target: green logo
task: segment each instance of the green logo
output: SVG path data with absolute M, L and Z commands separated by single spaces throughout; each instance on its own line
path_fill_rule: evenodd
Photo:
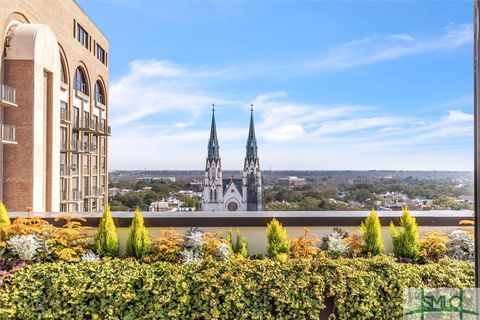
M 404 291 L 404 319 L 412 320 L 417 319 L 423 320 L 432 319 L 459 319 L 463 320 L 472 319 L 477 319 L 478 312 L 476 306 L 476 299 L 478 291 L 474 289 L 446 288 L 411 288 Z

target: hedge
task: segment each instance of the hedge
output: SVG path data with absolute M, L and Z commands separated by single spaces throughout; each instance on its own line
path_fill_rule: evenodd
M 336 319 L 400 319 L 402 314 L 402 289 L 410 287 L 473 287 L 474 268 L 472 263 L 444 259 L 435 264 L 419 265 L 396 263 L 392 257 L 381 256 L 372 258 L 338 259 L 319 258 L 312 261 L 291 259 L 284 263 L 270 260 L 235 260 L 228 262 L 207 261 L 201 264 L 183 265 L 163 262 L 151 265 L 134 261 L 108 260 L 70 264 L 63 262 L 33 264 L 18 271 L 0 287 L 0 319 L 318 319 L 320 313 L 325 307 L 325 299 L 334 299 Z
M 403 290 L 408 288 L 429 287 L 438 288 L 442 287 L 465 288 L 474 286 L 474 267 L 471 262 L 443 259 L 436 263 L 422 265 L 396 262 L 394 258 L 387 256 L 379 256 L 371 258 L 343 259 L 334 260 L 326 259 L 319 259 L 316 263 L 316 271 L 324 276 L 326 284 L 325 298 L 333 298 L 335 307 L 335 314 L 338 319 L 401 319 L 403 311 Z
M 236 262 L 209 262 L 199 265 L 182 265 L 162 262 L 152 265 L 144 264 L 133 261 L 110 260 L 97 263 L 88 263 L 84 262 L 73 264 L 59 262 L 43 264 L 34 264 L 19 271 L 11 278 L 6 280 L 0 291 L 0 319 L 184 319 L 315 319 L 324 307 L 323 298 L 324 285 L 323 278 L 318 274 L 313 272 L 313 264 L 306 262 L 293 261 L 283 264 L 270 260 L 244 260 Z

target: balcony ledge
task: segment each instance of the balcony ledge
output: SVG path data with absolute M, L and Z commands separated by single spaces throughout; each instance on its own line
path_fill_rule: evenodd
M 0 105 L 3 107 L 13 107 L 15 108 L 19 106 L 16 103 L 1 99 L 0 100 Z
M 249 212 L 206 212 L 199 211 L 195 212 L 142 212 L 147 227 L 264 227 L 273 218 L 277 218 L 284 226 L 291 227 L 358 227 L 363 220 L 369 215 L 370 211 L 271 211 Z M 469 210 L 454 211 L 450 210 L 433 210 L 431 211 L 411 211 L 412 215 L 416 217 L 419 226 L 426 227 L 469 227 L 460 225 L 461 220 L 473 219 L 473 211 Z M 130 226 L 134 212 L 111 212 L 116 224 L 120 228 Z M 387 227 L 391 221 L 398 225 L 402 212 L 394 211 L 378 212 L 382 226 Z M 81 212 L 68 215 L 85 217 L 87 226 L 97 226 L 103 213 L 95 212 Z M 62 213 L 34 213 L 34 215 L 45 219 L 55 225 L 54 218 Z M 26 217 L 29 213 L 23 212 L 11 212 L 10 217 Z

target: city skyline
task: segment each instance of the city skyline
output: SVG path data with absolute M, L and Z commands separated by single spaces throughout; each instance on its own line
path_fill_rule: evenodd
M 205 160 L 211 104 L 216 103 L 217 128 L 223 167 L 227 170 L 239 167 L 245 150 L 250 104 L 254 104 L 261 165 L 264 169 L 324 169 L 473 170 L 473 150 L 472 12 L 471 3 L 327 3 L 307 2 L 299 4 L 274 2 L 182 3 L 140 1 L 78 1 L 112 42 L 110 96 L 112 135 L 109 169 L 202 169 Z M 111 18 L 101 19 L 107 6 Z M 134 27 L 124 23 L 126 17 L 135 22 Z

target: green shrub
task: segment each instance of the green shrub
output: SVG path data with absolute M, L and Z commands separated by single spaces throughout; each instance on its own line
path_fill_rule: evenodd
M 369 319 L 402 319 L 403 313 L 403 290 L 407 288 L 430 287 L 447 287 L 466 288 L 474 285 L 474 267 L 472 263 L 452 260 L 441 260 L 437 263 L 419 265 L 395 262 L 395 258 L 382 255 L 370 258 L 344 259 L 343 258 L 334 260 L 322 258 L 317 260 L 316 271 L 324 276 L 326 285 L 325 298 L 333 298 L 334 302 L 336 319 L 354 319 L 358 320 Z
M 267 253 L 268 257 L 277 259 L 283 261 L 287 258 L 290 251 L 290 241 L 288 237 L 287 231 L 278 220 L 274 218 L 267 226 L 266 230 L 267 234 L 267 242 L 268 240 L 267 249 Z
M 152 251 L 150 255 L 144 258 L 145 261 L 150 263 L 160 261 L 174 262 L 178 262 L 183 243 L 182 235 L 176 232 L 172 227 L 168 229 L 160 230 L 161 236 L 152 240 Z
M 448 251 L 447 244 L 449 240 L 448 236 L 444 232 L 434 231 L 426 233 L 419 243 L 419 253 L 421 258 L 425 261 L 429 262 L 433 262 L 437 261 L 442 258 L 446 257 Z
M 209 262 L 198 264 L 181 265 L 162 262 L 152 265 L 114 259 L 93 263 L 82 262 L 75 264 L 62 263 L 36 264 L 20 270 L 12 277 L 7 278 L 0 292 L 0 319 L 60 319 L 64 320 L 73 319 L 223 319 L 317 319 L 320 312 L 324 307 L 324 281 L 322 276 L 313 270 L 313 265 L 305 261 L 290 261 L 283 263 L 271 260 L 240 260 L 235 263 Z
M 137 208 L 134 213 L 127 240 L 126 248 L 126 252 L 127 256 L 136 257 L 134 258 L 140 259 L 147 255 L 150 251 L 151 247 L 151 240 L 147 229 L 144 224 L 144 219 L 138 208 Z
M 397 230 L 392 221 L 390 225 L 390 230 L 392 238 L 393 248 L 395 256 L 402 259 L 406 259 L 412 261 L 418 260 L 419 256 L 419 228 L 416 222 L 415 217 L 411 216 L 410 211 L 406 208 L 402 210 L 402 215 L 400 220 L 400 224 L 401 228 Z
M 10 225 L 11 223 L 9 216 L 8 218 L 8 213 L 6 208 L 4 204 L 0 200 L 0 227 L 4 225 Z
M 375 210 L 372 210 L 369 216 L 365 221 L 361 223 L 360 228 L 360 232 L 363 238 L 365 245 L 363 252 L 374 256 L 384 253 L 384 245 L 381 232 L 381 226 L 380 221 L 378 215 Z
M 232 253 L 240 257 L 247 258 L 248 256 L 248 244 L 245 238 L 242 238 L 239 229 L 237 229 L 236 234 L 236 238 L 234 242 L 233 237 L 231 229 L 230 228 L 227 238 L 227 242 Z
M 108 257 L 117 257 L 119 252 L 119 241 L 115 225 L 111 214 L 109 205 L 108 204 L 100 221 L 97 235 L 95 239 L 95 243 L 96 253 L 101 256 Z
M 33 264 L 16 272 L 13 276 L 5 278 L 0 291 L 0 319 L 66 319 L 272 319 L 317 319 L 327 297 L 333 299 L 335 310 L 335 319 L 401 319 L 403 310 L 403 292 L 404 288 L 435 287 L 467 288 L 474 286 L 474 266 L 471 262 L 442 259 L 435 263 L 419 265 L 396 262 L 393 257 L 385 256 L 350 259 L 330 259 L 321 254 L 315 259 L 291 259 L 283 263 L 273 260 L 232 260 L 228 262 L 205 261 L 201 263 L 184 265 L 164 262 L 160 262 L 150 265 L 131 260 L 105 259 L 99 262 L 82 262 L 74 264 L 63 262 Z

